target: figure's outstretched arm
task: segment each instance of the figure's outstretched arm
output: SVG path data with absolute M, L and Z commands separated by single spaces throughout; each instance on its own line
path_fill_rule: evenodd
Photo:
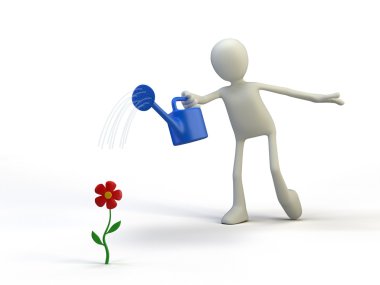
M 187 100 L 182 102 L 183 106 L 186 108 L 194 107 L 199 106 L 199 105 L 208 103 L 216 99 L 220 98 L 220 93 L 218 89 L 217 91 L 216 91 L 204 96 L 197 95 L 188 91 L 183 91 L 182 94 L 183 97 L 187 97 Z
M 335 103 L 339 105 L 343 105 L 344 101 L 340 99 L 340 95 L 338 92 L 326 95 L 311 93 L 300 91 L 294 90 L 287 88 L 276 86 L 260 83 L 256 83 L 257 86 L 259 90 L 263 90 L 281 94 L 300 99 L 305 100 L 306 100 L 317 103 Z

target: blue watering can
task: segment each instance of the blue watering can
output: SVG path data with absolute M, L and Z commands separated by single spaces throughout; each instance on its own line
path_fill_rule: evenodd
M 134 91 L 132 97 L 132 102 L 137 109 L 141 111 L 148 111 L 152 106 L 154 110 L 167 122 L 172 140 L 173 145 L 181 145 L 203 139 L 208 137 L 207 131 L 200 107 L 195 107 L 181 110 L 177 109 L 176 103 L 179 101 L 186 101 L 187 97 L 174 97 L 172 100 L 172 113 L 168 114 L 154 102 L 155 98 L 155 94 L 152 88 L 146 85 L 139 85 Z

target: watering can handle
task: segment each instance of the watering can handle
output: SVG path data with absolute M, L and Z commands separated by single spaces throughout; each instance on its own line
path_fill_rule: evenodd
M 177 111 L 178 109 L 176 105 L 176 102 L 179 101 L 187 101 L 188 98 L 184 97 L 174 97 L 172 100 L 172 107 L 173 111 Z

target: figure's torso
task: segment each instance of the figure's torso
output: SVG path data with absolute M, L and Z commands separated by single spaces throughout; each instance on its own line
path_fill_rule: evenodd
M 272 119 L 260 96 L 259 91 L 255 83 L 243 82 L 235 85 L 227 86 L 220 89 L 221 97 L 225 104 L 236 139 L 240 140 L 259 136 L 272 134 L 276 130 Z

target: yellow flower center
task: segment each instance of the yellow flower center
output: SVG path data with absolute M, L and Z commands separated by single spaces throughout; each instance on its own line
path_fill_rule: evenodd
M 105 193 L 104 196 L 106 199 L 110 199 L 112 197 L 112 193 L 108 191 L 108 192 Z

